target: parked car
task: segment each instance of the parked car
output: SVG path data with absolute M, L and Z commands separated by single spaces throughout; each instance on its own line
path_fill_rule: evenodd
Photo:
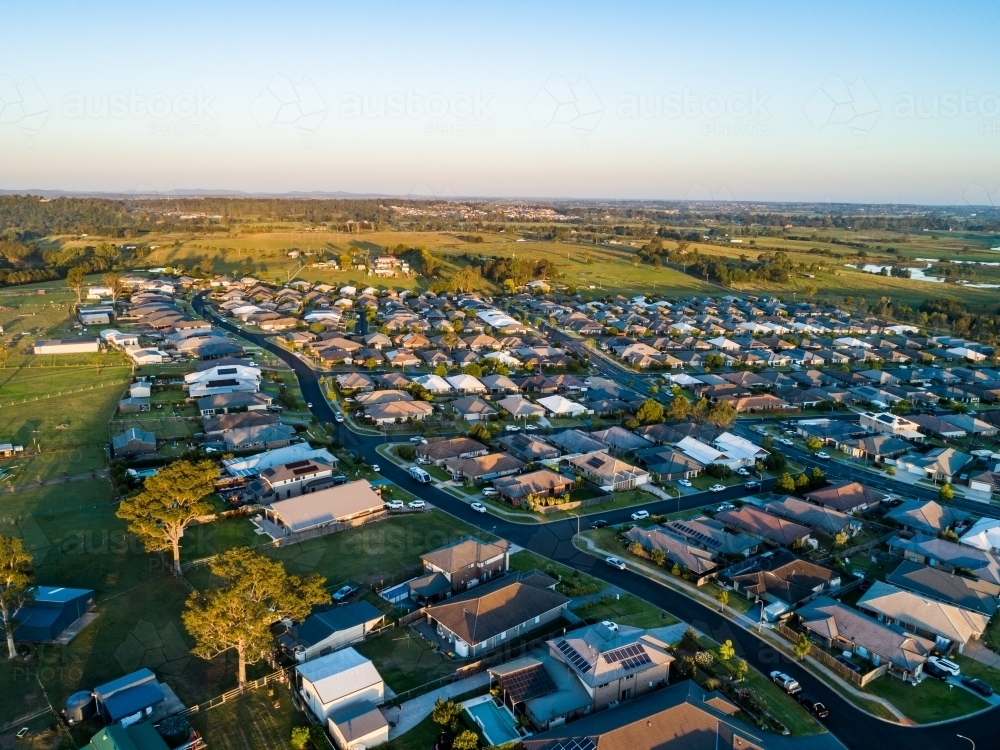
M 923 673 L 929 676 L 944 681 L 946 681 L 952 675 L 932 661 L 927 661 L 923 667 Z
M 334 418 L 337 423 L 342 423 L 344 422 L 344 418 L 342 414 L 338 413 L 336 413 Z
M 750 480 L 744 484 L 745 489 L 752 490 L 761 488 L 761 483 L 756 480 Z
M 847 657 L 843 655 L 838 655 L 833 658 L 837 661 L 852 671 L 859 674 L 862 672 L 862 668 L 858 665 L 853 662 Z
M 389 510 L 400 510 L 404 508 L 404 503 L 400 500 L 391 500 L 384 503 L 384 507 Z
M 715 493 L 725 491 L 726 487 L 720 484 L 715 484 L 709 488 L 709 491 Z
M 739 476 L 748 477 L 750 476 L 750 472 L 745 468 L 741 467 L 736 472 Z
M 521 428 L 520 427 L 516 425 L 510 424 L 511 425 L 506 425 L 504 429 L 508 432 L 519 432 Z
M 425 443 L 426 441 L 420 436 L 414 436 L 410 438 L 409 437 L 409 442 L 414 443 Z
M 771 671 L 770 678 L 791 696 L 802 691 L 801 687 L 798 682 L 791 677 L 784 673 L 779 671 Z
M 494 497 L 499 495 L 499 491 L 493 487 L 484 487 L 481 494 L 485 497 Z
M 470 506 L 472 509 L 480 513 L 485 513 L 487 510 L 486 506 L 480 502 L 472 502 Z
M 604 528 L 608 526 L 608 521 L 601 519 L 591 522 L 590 527 L 593 529 L 597 529 Z
M 960 679 L 963 685 L 985 697 L 989 697 L 993 695 L 993 689 L 991 685 L 980 679 L 965 676 Z
M 313 408 L 313 404 L 312 402 L 308 402 L 307 404 L 307 408 L 311 409 Z
M 433 463 L 432 460 L 425 457 L 421 457 L 417 456 L 416 463 L 422 465 L 429 465 Z
M 529 424 L 524 427 L 525 432 L 526 431 L 538 431 L 539 427 L 533 424 Z
M 348 598 L 358 592 L 359 588 L 357 585 L 350 584 L 346 584 L 333 594 L 333 600 L 337 602 L 345 601 Z
M 800 704 L 811 713 L 818 718 L 825 718 L 830 714 L 824 704 L 812 696 L 804 693 L 799 693 L 796 697 Z
M 942 669 L 952 676 L 959 676 L 961 673 L 961 669 L 959 665 L 953 661 L 937 656 L 932 656 L 927 659 L 927 663 L 931 663 Z
M 626 566 L 625 562 L 620 559 L 616 557 L 608 557 L 605 561 L 608 566 L 621 570 L 626 570 Z
M 650 516 L 649 512 L 645 510 L 635 511 L 631 516 L 632 520 L 637 521 L 641 520 L 648 519 Z
M 681 479 L 677 482 L 680 486 L 687 487 L 692 487 L 693 485 L 691 481 L 687 479 Z
M 821 460 L 828 460 L 830 459 L 830 455 L 828 453 L 820 451 L 816 453 L 816 457 Z
M 408 508 L 413 509 L 422 509 L 426 508 L 426 502 L 422 500 L 418 499 L 410 502 L 407 505 Z
M 731 503 L 723 503 L 717 508 L 717 512 L 720 512 L 728 510 L 734 510 L 736 506 Z
M 380 466 L 377 464 L 372 464 L 371 467 L 372 471 L 376 472 L 380 472 Z

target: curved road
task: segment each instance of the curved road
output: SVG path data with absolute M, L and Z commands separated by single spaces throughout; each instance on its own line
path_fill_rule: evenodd
M 971 738 L 979 748 L 999 747 L 994 710 L 945 724 L 922 727 L 908 727 L 875 718 L 855 707 L 823 682 L 752 633 L 733 625 L 716 611 L 635 572 L 612 569 L 594 557 L 577 550 L 572 541 L 578 523 L 572 519 L 545 523 L 521 524 L 471 510 L 468 504 L 434 487 L 414 483 L 405 470 L 385 460 L 375 451 L 383 438 L 357 434 L 338 423 L 338 436 L 346 446 L 361 453 L 371 463 L 380 463 L 384 476 L 457 518 L 491 532 L 533 552 L 596 577 L 659 606 L 719 641 L 731 638 L 739 655 L 765 674 L 777 668 L 796 678 L 806 691 L 821 700 L 831 712 L 824 724 L 848 749 L 862 750 L 889 745 L 910 750 L 969 750 L 969 742 L 956 735 Z M 267 341 L 265 336 L 246 332 L 205 310 L 203 294 L 193 300 L 194 311 L 211 319 L 214 324 L 272 352 L 292 367 L 298 378 L 303 395 L 313 405 L 312 412 L 322 422 L 334 422 L 334 412 L 325 399 L 318 381 L 319 375 L 297 356 Z M 706 496 L 700 493 L 676 500 L 653 502 L 643 507 L 656 514 L 705 505 Z M 600 514 L 612 524 L 625 522 L 634 508 Z M 744 491 L 740 486 L 712 496 L 713 501 L 741 496 Z

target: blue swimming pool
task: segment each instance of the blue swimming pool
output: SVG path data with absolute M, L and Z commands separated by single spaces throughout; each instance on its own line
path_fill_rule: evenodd
M 492 745 L 499 745 L 519 739 L 519 735 L 513 718 L 510 713 L 497 707 L 491 699 L 471 705 L 466 705 L 465 709 L 471 716 L 482 732 L 486 740 Z

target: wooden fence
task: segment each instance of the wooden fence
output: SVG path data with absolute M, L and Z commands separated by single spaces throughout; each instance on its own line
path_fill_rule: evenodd
M 187 716 L 209 710 L 220 705 L 238 698 L 254 690 L 276 681 L 285 682 L 289 680 L 294 667 L 289 667 L 269 674 L 256 680 L 246 683 L 241 687 L 234 689 L 203 703 L 182 710 L 176 715 Z
M 887 672 L 889 668 L 889 664 L 883 664 L 871 671 L 864 674 L 857 673 L 847 667 L 815 644 L 811 644 L 811 650 L 809 655 L 844 679 L 859 687 L 863 687 Z M 779 623 L 775 628 L 777 632 L 792 643 L 797 643 L 801 634 L 783 624 Z

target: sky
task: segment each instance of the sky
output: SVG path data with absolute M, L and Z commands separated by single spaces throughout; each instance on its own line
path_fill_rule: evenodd
M 16 3 L 0 0 L 0 189 L 148 193 L 187 189 L 280 193 L 322 191 L 406 196 L 851 202 L 1000 205 L 1000 80 L 995 73 L 1000 41 L 1000 4 L 993 2 L 671 2 L 376 2 L 345 4 L 333 2 L 82 2 Z

